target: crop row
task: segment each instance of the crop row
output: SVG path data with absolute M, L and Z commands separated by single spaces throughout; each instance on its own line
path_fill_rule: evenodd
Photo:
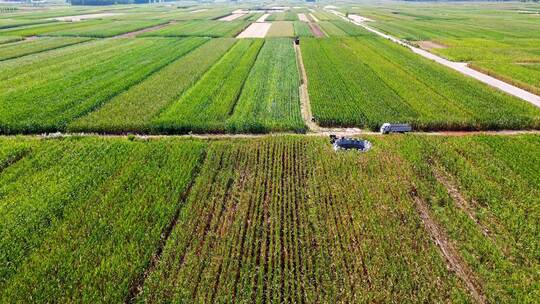
M 280 138 L 231 142 L 216 142 L 209 147 L 206 161 L 191 192 L 181 216 L 164 249 L 162 258 L 145 282 L 140 302 L 197 302 L 304 303 L 353 302 L 421 301 L 436 302 L 451 299 L 466 299 L 466 294 L 446 266 L 419 221 L 409 194 L 409 172 L 406 165 L 396 156 L 383 151 L 360 157 L 355 153 L 336 155 L 324 139 Z
M 173 37 L 192 36 L 215 37 L 234 37 L 250 24 L 246 21 L 231 21 L 229 22 L 223 21 L 195 20 L 191 21 L 181 22 L 167 26 L 158 30 L 149 32 L 141 35 L 142 36 L 158 36 Z
M 539 261 L 538 200 L 540 189 L 539 135 L 499 136 L 436 137 L 430 136 L 372 137 L 373 149 L 366 153 L 348 152 L 335 153 L 324 138 L 288 136 L 238 140 L 198 141 L 183 139 L 136 140 L 93 138 L 50 139 L 0 138 L 0 299 L 6 303 L 24 301 L 31 297 L 36 302 L 70 301 L 211 302 L 471 302 L 465 286 L 452 271 L 426 230 L 415 207 L 415 198 L 423 199 L 434 222 L 457 249 L 459 257 L 472 271 L 468 275 L 477 279 L 479 289 L 489 302 L 538 302 Z M 463 200 L 454 199 L 459 191 Z
M 72 46 L 7 61 L 0 63 L 0 68 L 3 72 L 0 76 L 0 128 L 3 133 L 38 132 L 61 130 L 72 120 L 93 110 L 123 91 L 146 78 L 152 73 L 168 64 L 203 42 L 205 38 L 175 39 L 150 39 L 138 39 L 106 40 Z
M 71 131 L 85 131 L 111 133 L 132 132 L 152 132 L 155 128 L 154 120 L 162 112 L 177 101 L 183 93 L 198 81 L 203 74 L 219 60 L 235 42 L 233 39 L 212 39 L 178 59 L 138 84 L 113 98 L 102 107 L 72 122 L 67 129 Z M 199 43 L 200 39 L 194 39 L 192 43 Z M 218 87 L 211 89 L 217 89 L 222 85 L 218 84 Z
M 256 61 L 251 70 L 245 83 L 232 115 L 228 122 L 228 127 L 231 132 L 258 132 L 281 131 L 292 131 L 301 132 L 306 129 L 300 111 L 299 87 L 300 81 L 292 40 L 285 38 L 280 39 L 267 39 L 258 56 Z
M 126 298 L 131 284 L 143 271 L 160 244 L 160 237 L 181 207 L 183 194 L 188 188 L 204 150 L 204 143 L 190 141 L 174 142 L 166 140 L 152 143 L 96 139 L 39 141 L 15 143 L 8 139 L 1 139 L 0 158 L 4 155 L 3 150 L 28 149 L 25 156 L 1 171 L 0 180 L 1 197 L 0 212 L 0 298 L 3 303 L 24 302 L 30 299 L 35 302 L 94 302 L 98 301 L 121 302 Z
M 394 146 L 385 149 L 400 148 L 402 154 L 413 163 L 419 192 L 430 205 L 433 213 L 457 246 L 463 259 L 475 274 L 488 302 L 495 303 L 534 303 L 540 300 L 539 290 L 540 272 L 540 211 L 538 207 L 540 195 L 540 156 L 538 152 L 540 148 L 540 137 L 532 135 L 510 136 L 473 136 L 446 138 L 434 138 L 412 137 L 394 142 Z
M 362 38 L 334 39 L 317 40 L 307 38 L 302 44 L 302 50 L 309 81 L 309 93 L 315 118 L 324 126 L 357 126 L 375 129 L 385 122 L 411 122 L 415 128 L 424 130 L 441 129 L 490 129 L 539 127 L 540 117 L 540 110 L 527 103 L 502 93 L 437 65 L 383 39 L 367 36 Z
M 17 43 L 14 43 L 6 45 L 0 45 L 0 61 L 24 56 L 45 51 L 63 47 L 83 42 L 91 40 L 89 38 L 69 37 L 53 38 L 45 37 L 34 40 Z
M 177 132 L 186 133 L 190 131 L 195 132 L 225 132 L 227 119 L 234 111 L 235 106 L 247 77 L 263 44 L 263 40 L 241 40 L 189 90 L 176 102 L 162 113 L 157 120 L 158 130 L 166 132 Z
M 67 29 L 64 29 L 47 33 L 50 36 L 75 36 L 90 37 L 103 38 L 110 37 L 147 28 L 165 23 L 165 21 L 159 20 L 150 20 L 140 21 L 114 21 L 79 27 Z

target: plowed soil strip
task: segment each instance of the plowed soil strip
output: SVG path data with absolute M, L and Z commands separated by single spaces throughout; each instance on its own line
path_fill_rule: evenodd
M 478 282 L 474 277 L 473 273 L 462 260 L 459 254 L 449 240 L 444 230 L 434 221 L 429 212 L 429 208 L 423 200 L 414 193 L 413 196 L 418 213 L 427 231 L 435 243 L 440 249 L 442 254 L 447 261 L 448 265 L 463 282 L 476 302 L 483 304 L 487 302 Z
M 271 23 L 263 22 L 257 22 L 250 25 L 235 38 L 264 38 L 266 35 L 271 26 Z
M 155 252 L 152 256 L 145 271 L 139 276 L 132 281 L 129 294 L 125 300 L 126 303 L 134 303 L 139 294 L 142 292 L 145 281 L 158 264 L 163 253 L 163 250 L 172 232 L 178 221 L 179 216 L 183 206 L 179 205 L 173 217 L 162 233 L 160 241 Z M 195 183 L 195 179 L 199 174 L 201 168 L 206 160 L 206 151 L 204 151 L 197 166 L 193 170 L 189 184 L 187 188 L 179 199 L 179 204 L 183 204 L 188 198 Z
M 299 46 L 295 44 L 294 47 L 297 59 L 297 63 L 300 70 L 301 78 L 300 93 L 301 111 L 304 121 L 308 127 L 310 131 L 315 132 L 322 130 L 313 120 L 312 115 L 307 87 L 307 75 L 304 67 L 303 62 L 301 51 Z
M 152 31 L 157 30 L 170 25 L 176 23 L 175 21 L 171 21 L 171 22 L 155 26 L 139 30 L 132 32 L 126 33 L 113 37 L 114 38 L 133 38 L 140 34 Z
M 322 30 L 316 23 L 309 23 L 309 26 L 311 30 L 315 37 L 319 38 L 321 37 L 325 37 L 327 36 Z

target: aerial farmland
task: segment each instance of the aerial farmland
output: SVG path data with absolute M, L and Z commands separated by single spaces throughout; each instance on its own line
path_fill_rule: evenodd
M 413 2 L 401 1 L 159 2 L 92 0 L 0 3 L 0 303 L 540 303 L 540 3 L 531 2 Z

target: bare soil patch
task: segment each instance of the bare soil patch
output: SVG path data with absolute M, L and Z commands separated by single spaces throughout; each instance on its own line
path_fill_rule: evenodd
M 318 18 L 316 17 L 311 13 L 309 14 L 313 21 L 315 22 L 319 22 Z
M 309 20 L 305 14 L 301 13 L 298 14 L 298 19 L 301 21 L 305 22 L 309 22 Z
M 349 19 L 350 19 L 357 22 L 372 22 L 375 21 L 369 18 L 358 15 L 351 14 L 353 15 L 348 15 Z
M 77 15 L 71 16 L 67 16 L 61 17 L 51 18 L 52 20 L 63 21 L 68 21 L 75 22 L 83 20 L 101 18 L 105 17 L 109 17 L 119 15 L 123 15 L 120 13 L 97 13 L 95 14 Z
M 315 132 L 321 131 L 321 128 L 314 122 L 312 114 L 307 86 L 307 74 L 304 67 L 303 62 L 301 51 L 299 45 L 294 44 L 294 47 L 296 55 L 298 67 L 299 67 L 301 79 L 300 92 L 301 112 L 305 123 L 310 131 Z
M 239 38 L 264 38 L 266 35 L 272 24 L 271 23 L 263 22 L 257 22 L 250 25 L 236 37 Z
M 444 49 L 448 48 L 447 46 L 431 41 L 417 41 L 416 44 L 421 48 L 428 51 L 434 49 Z
M 233 21 L 245 15 L 245 13 L 233 13 L 233 14 L 223 17 L 217 20 L 222 21 Z
M 315 37 L 319 38 L 320 37 L 326 37 L 326 35 L 318 25 L 319 24 L 313 23 L 309 23 L 309 26 L 311 30 Z

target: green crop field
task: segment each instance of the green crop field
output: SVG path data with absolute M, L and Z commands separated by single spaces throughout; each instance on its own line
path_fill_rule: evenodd
M 300 37 L 312 37 L 314 36 L 308 24 L 308 23 L 300 21 L 296 21 L 293 23 L 294 29 L 294 35 Z
M 267 17 L 266 21 L 297 21 L 298 19 L 297 13 L 291 12 L 284 12 L 280 13 L 274 13 Z
M 233 37 L 240 33 L 244 28 L 248 26 L 249 22 L 243 21 L 232 21 L 228 22 L 224 21 L 189 21 L 185 22 L 181 22 L 167 26 L 158 30 L 149 32 L 141 35 L 142 36 L 161 36 L 170 37 L 193 36 L 218 37 Z
M 16 42 L 22 40 L 22 38 L 17 36 L 0 36 L 0 45 L 3 44 L 14 42 Z
M 471 302 L 468 293 L 460 279 L 448 268 L 417 213 L 415 199 L 425 200 L 433 220 L 443 227 L 489 302 L 538 301 L 538 222 L 540 214 L 535 206 L 540 191 L 539 158 L 540 139 L 537 135 L 507 136 L 436 137 L 430 136 L 370 137 L 375 147 L 367 153 L 333 151 L 325 138 L 290 136 L 215 141 L 180 139 L 137 140 L 92 138 L 50 139 L 0 138 L 0 228 L 2 253 L 0 295 L 3 302 L 15 302 L 30 297 L 39 302 L 83 300 L 88 302 L 104 300 L 115 302 L 129 300 L 151 302 L 218 301 L 332 302 L 336 301 Z M 448 194 L 448 183 L 454 183 L 469 204 L 466 210 Z M 443 183 L 436 177 L 442 174 L 447 181 Z M 155 261 L 151 262 L 156 251 L 161 252 Z
M 227 123 L 228 130 L 235 133 L 250 132 L 287 131 L 305 132 L 305 125 L 300 113 L 299 86 L 300 81 L 292 41 L 286 38 L 277 38 L 275 39 L 267 39 L 258 56 L 243 87 L 242 92 L 235 106 L 234 111 Z
M 6 45 L 0 45 L 0 61 L 24 56 L 67 46 L 91 40 L 87 38 L 69 38 L 71 37 L 53 38 L 45 37 L 34 40 L 29 41 L 25 41 L 18 43 L 13 43 Z
M 366 6 L 347 10 L 351 13 L 356 12 L 376 20 L 371 25 L 391 34 L 410 41 L 433 41 L 443 46 L 431 50 L 453 60 L 471 62 L 473 67 L 486 72 L 498 78 L 539 94 L 540 90 L 540 22 L 538 22 L 537 5 L 515 4 L 502 5 L 494 3 L 484 4 L 476 3 L 458 6 L 450 4 L 443 4 L 435 5 L 426 3 L 412 6 L 402 4 L 391 8 Z
M 21 36 L 25 37 L 34 36 L 47 35 L 50 33 L 60 31 L 76 30 L 82 28 L 101 25 L 108 24 L 112 21 L 100 20 L 88 20 L 90 21 L 74 22 L 57 22 L 49 23 L 20 27 L 11 28 L 0 30 L 0 36 Z
M 473 80 L 467 79 L 428 60 L 419 57 L 405 49 L 381 38 L 367 36 L 362 38 L 338 39 L 305 39 L 301 46 L 309 81 L 309 92 L 314 116 L 321 125 L 328 126 L 355 126 L 376 129 L 384 122 L 409 122 L 417 129 L 427 130 L 438 129 L 499 129 L 536 128 L 540 127 L 540 110 L 532 105 L 499 92 Z
M 73 36 L 92 37 L 101 38 L 110 37 L 147 28 L 166 23 L 160 20 L 151 21 L 114 21 L 81 27 L 79 27 L 63 30 L 48 32 L 47 35 L 54 36 Z
M 204 38 L 176 39 L 147 38 L 131 40 L 125 39 L 106 40 L 63 48 L 27 57 L 1 62 L 0 68 L 4 72 L 0 76 L 0 128 L 4 133 L 35 132 L 62 130 L 72 120 L 93 110 L 130 86 L 139 82 L 152 73 L 176 59 L 187 51 L 181 46 L 187 43 L 191 47 L 195 46 L 190 41 L 204 42 Z M 124 56 L 124 52 L 129 52 L 130 56 Z M 37 73 L 42 76 L 36 78 Z
M 167 132 L 225 132 L 227 120 L 234 112 L 236 103 L 240 95 L 241 90 L 263 44 L 263 41 L 241 40 L 218 62 L 178 101 L 161 114 L 157 121 L 160 130 Z
M 531 2 L 369 1 L 297 2 L 224 2 L 101 0 L 5 1 L 0 4 L 0 303 L 540 303 L 540 4 Z M 408 134 L 377 134 L 378 130 Z M 232 14 L 240 18 L 225 21 Z

